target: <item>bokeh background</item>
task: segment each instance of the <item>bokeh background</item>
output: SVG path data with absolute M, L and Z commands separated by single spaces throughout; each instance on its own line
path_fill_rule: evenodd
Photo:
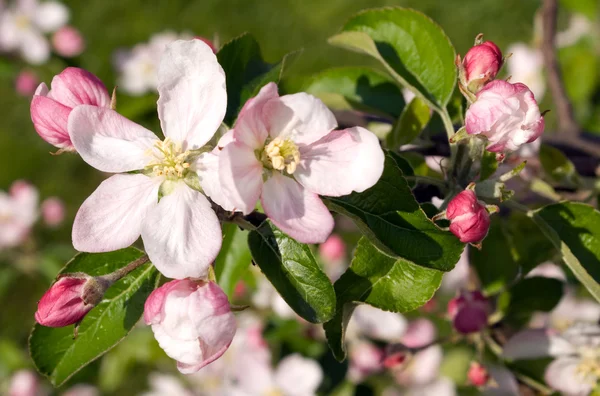
M 167 30 L 190 33 L 223 43 L 245 32 L 251 32 L 259 43 L 266 61 L 275 62 L 290 51 L 305 50 L 288 74 L 292 76 L 306 75 L 333 66 L 371 63 L 367 58 L 327 45 L 327 38 L 335 34 L 349 17 L 362 9 L 385 6 L 412 7 L 425 13 L 442 26 L 459 53 L 464 54 L 471 46 L 476 35 L 481 33 L 504 49 L 516 41 L 532 44 L 535 36 L 535 15 L 541 3 L 537 0 L 208 0 L 71 0 L 62 2 L 71 10 L 70 24 L 80 30 L 86 42 L 86 51 L 71 60 L 54 56 L 43 66 L 31 66 L 14 56 L 0 55 L 0 190 L 7 190 L 16 179 L 28 180 L 39 189 L 41 197 L 56 196 L 66 203 L 66 218 L 62 226 L 52 229 L 37 227 L 34 231 L 35 238 L 22 247 L 24 254 L 20 255 L 17 271 L 12 256 L 0 251 L 0 384 L 5 384 L 13 370 L 31 365 L 23 351 L 38 300 L 58 270 L 74 252 L 70 244 L 70 225 L 79 206 L 105 176 L 84 163 L 76 154 L 50 155 L 56 149 L 39 138 L 32 125 L 29 112 L 30 97 L 19 96 L 15 91 L 15 79 L 22 70 L 32 70 L 46 83 L 67 66 L 79 66 L 97 75 L 110 90 L 116 85 L 117 75 L 113 62 L 115 51 L 147 41 L 153 34 Z M 109 363 L 95 363 L 75 377 L 98 383 L 107 394 L 129 394 L 147 386 L 146 378 L 151 366 L 144 363 L 163 356 L 149 332 L 142 332 L 108 355 Z M 561 51 L 561 60 L 569 72 L 569 93 L 575 101 L 581 103 L 577 115 L 590 133 L 600 133 L 596 106 L 600 99 L 597 93 L 599 40 L 583 43 L 583 51 Z M 158 132 L 158 121 L 152 104 L 158 97 L 152 93 L 134 98 L 118 91 L 118 110 Z M 565 0 L 560 3 L 559 30 L 566 28 L 570 15 L 575 12 L 594 17 L 598 11 L 598 0 Z M 547 92 L 540 108 L 551 108 L 551 97 Z M 554 120 L 549 113 L 547 129 L 551 132 Z M 337 370 L 333 361 L 330 370 Z M 307 348 L 322 348 L 308 344 Z

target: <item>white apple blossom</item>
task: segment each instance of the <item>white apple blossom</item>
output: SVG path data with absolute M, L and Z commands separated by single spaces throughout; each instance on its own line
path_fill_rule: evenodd
M 45 34 L 54 32 L 66 24 L 69 18 L 69 10 L 62 4 L 56 1 L 16 0 L 6 9 L 0 13 L 0 50 L 9 52 L 16 51 L 22 56 L 24 60 L 32 64 L 43 64 L 50 58 L 50 46 Z
M 38 204 L 38 191 L 34 186 L 24 181 L 17 181 L 12 184 L 9 193 L 0 191 L 0 250 L 16 246 L 23 242 L 28 235 L 39 215 Z
M 513 83 L 523 83 L 532 91 L 537 101 L 541 101 L 546 91 L 546 83 L 543 69 L 544 67 L 542 54 L 540 50 L 529 46 L 523 43 L 516 43 L 509 46 L 507 53 L 512 54 L 506 61 L 508 73 L 511 77 L 510 81 Z

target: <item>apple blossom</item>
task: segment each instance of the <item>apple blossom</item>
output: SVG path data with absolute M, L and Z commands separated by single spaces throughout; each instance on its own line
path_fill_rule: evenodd
M 531 90 L 538 101 L 542 99 L 546 90 L 546 84 L 543 70 L 544 66 L 543 56 L 540 50 L 536 48 L 532 48 L 526 44 L 522 43 L 516 43 L 509 46 L 507 52 L 511 55 L 507 60 L 508 75 L 511 76 L 510 80 L 515 83 L 523 83 Z
M 38 217 L 38 191 L 32 184 L 19 180 L 12 184 L 8 194 L 4 192 L 0 191 L 0 250 L 16 246 L 25 240 Z
M 19 95 L 27 97 L 33 95 L 39 83 L 38 77 L 33 71 L 24 70 L 19 73 L 15 81 L 15 90 Z
M 36 374 L 32 371 L 23 369 L 14 373 L 11 378 L 7 396 L 41 396 L 45 394 L 40 387 L 40 381 Z
M 198 181 L 195 171 L 199 155 L 220 125 L 226 109 L 225 75 L 212 50 L 200 40 L 174 42 L 168 46 L 159 69 L 159 88 L 158 113 L 166 140 L 160 141 L 153 133 L 110 109 L 87 105 L 78 106 L 70 113 L 68 130 L 73 144 L 86 163 L 104 172 L 118 173 L 105 180 L 83 204 L 76 215 L 73 227 L 73 245 L 78 250 L 88 252 L 106 252 L 130 246 L 141 235 L 147 253 L 154 265 L 167 277 L 182 279 L 187 277 L 206 278 L 209 267 L 219 252 L 222 240 L 220 225 L 210 203 L 203 194 L 196 190 Z
M 65 206 L 62 200 L 56 197 L 49 197 L 42 202 L 41 207 L 42 216 L 44 221 L 47 225 L 51 227 L 55 227 L 61 224 L 64 219 L 65 215 Z
M 502 80 L 495 80 L 487 84 L 476 96 L 477 100 L 467 110 L 465 124 L 467 133 L 473 135 L 480 135 L 487 138 L 488 142 L 487 150 L 491 152 L 510 152 L 518 150 L 523 144 L 532 142 L 541 136 L 544 129 L 544 119 L 540 112 L 538 105 L 532 92 L 527 86 L 521 83 L 512 84 Z
M 148 379 L 150 386 L 150 390 L 141 394 L 141 396 L 163 396 L 167 395 L 188 396 L 194 396 L 194 393 L 187 389 L 183 383 L 176 376 L 156 372 L 149 374 Z
M 481 387 L 487 384 L 490 378 L 490 376 L 487 370 L 483 365 L 476 361 L 472 361 L 469 368 L 467 375 L 468 380 L 473 386 Z
M 328 237 L 326 241 L 319 246 L 319 254 L 325 261 L 330 262 L 335 262 L 341 260 L 345 257 L 346 251 L 346 246 L 343 240 L 338 234 L 333 234 Z
M 450 222 L 450 231 L 464 243 L 469 243 L 476 244 L 482 241 L 487 235 L 490 225 L 490 217 L 485 205 L 485 203 L 478 201 L 475 192 L 467 188 L 461 192 L 449 202 L 446 212 L 446 217 Z
M 466 334 L 480 331 L 487 326 L 491 308 L 489 300 L 479 291 L 473 291 L 471 292 L 461 292 L 459 296 L 452 299 L 448 304 L 448 314 L 453 322 L 453 326 L 459 333 Z
M 485 84 L 495 78 L 503 63 L 503 58 L 502 53 L 496 44 L 490 41 L 486 41 L 473 47 L 465 54 L 461 70 L 465 72 L 461 76 L 467 89 L 473 93 L 477 93 Z
M 245 214 L 252 212 L 259 198 L 265 212 L 276 226 L 298 241 L 305 243 L 322 243 L 327 239 L 334 225 L 333 218 L 318 195 L 339 196 L 349 194 L 353 191 L 362 192 L 376 183 L 383 171 L 384 155 L 376 136 L 364 128 L 358 127 L 342 130 L 333 130 L 338 126 L 333 115 L 321 101 L 310 95 L 301 93 L 279 97 L 276 84 L 270 83 L 262 88 L 257 96 L 247 101 L 240 113 L 233 130 L 233 141 L 225 146 L 219 155 L 219 173 L 223 194 L 237 209 Z M 224 199 L 218 196 L 210 196 L 217 204 Z
M 179 34 L 169 31 L 154 34 L 147 43 L 139 43 L 130 50 L 120 50 L 115 55 L 115 66 L 120 75 L 118 79 L 118 85 L 124 92 L 134 96 L 138 96 L 148 92 L 153 92 L 157 90 L 159 85 L 159 66 L 165 50 L 168 45 L 177 40 L 187 40 L 192 39 L 192 35 L 185 33 Z
M 372 343 L 367 341 L 358 341 L 349 345 L 349 366 L 347 375 L 349 380 L 354 383 L 359 383 L 369 376 L 381 370 L 382 368 L 383 351 L 378 347 Z
M 94 278 L 88 275 L 81 273 L 75 273 L 73 274 L 68 274 L 58 279 L 42 297 L 38 304 L 38 309 L 35 314 L 35 318 L 38 323 L 44 326 L 51 327 L 63 327 L 80 322 L 87 314 L 92 309 L 101 301 L 105 291 L 109 284 L 104 282 L 99 278 Z
M 346 333 L 346 337 L 352 339 L 353 335 L 356 337 L 363 336 L 376 340 L 388 342 L 392 342 L 399 341 L 407 329 L 408 324 L 406 319 L 402 315 L 395 313 L 381 310 L 366 304 L 362 304 L 356 307 L 350 319 Z
M 52 38 L 52 43 L 56 52 L 60 55 L 66 57 L 72 57 L 80 55 L 85 50 L 85 42 L 79 30 L 71 26 L 64 26 L 55 32 Z
M 227 297 L 215 282 L 194 281 L 185 279 L 171 281 L 153 291 L 146 301 L 144 311 L 144 319 L 147 324 L 152 326 L 155 337 L 166 354 L 177 361 L 177 368 L 184 374 L 194 373 L 223 355 L 233 340 L 236 329 L 235 317 L 231 311 Z
M 516 334 L 505 344 L 503 354 L 505 358 L 515 360 L 535 359 L 545 357 L 552 357 L 556 358 L 547 367 L 545 373 L 545 380 L 548 385 L 565 395 L 571 396 L 588 395 L 598 384 L 600 377 L 600 326 L 595 323 L 577 323 L 560 333 L 545 329 L 527 329 Z
M 94 74 L 82 69 L 69 67 L 53 78 L 50 91 L 44 82 L 39 85 L 32 100 L 30 109 L 32 121 L 37 132 L 44 140 L 62 150 L 73 151 L 74 147 L 68 132 L 68 119 L 72 109 L 80 105 L 90 105 L 105 108 L 110 108 L 111 98 L 103 83 Z
M 69 11 L 63 4 L 53 1 L 45 1 L 40 3 L 36 0 L 16 0 L 11 8 L 3 10 L 0 16 L 0 50 L 5 51 L 18 51 L 25 61 L 36 65 L 45 63 L 50 58 L 50 47 L 44 33 L 50 33 L 55 31 L 66 23 L 69 18 Z

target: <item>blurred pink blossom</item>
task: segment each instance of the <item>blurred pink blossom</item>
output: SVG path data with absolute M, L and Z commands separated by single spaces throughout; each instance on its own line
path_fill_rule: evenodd
M 28 97 L 33 95 L 39 83 L 39 79 L 37 75 L 32 71 L 24 70 L 19 73 L 15 81 L 15 89 L 18 94 L 22 96 Z
M 42 202 L 41 207 L 42 216 L 46 224 L 51 227 L 55 227 L 61 224 L 65 217 L 65 206 L 62 200 L 56 197 L 49 197 Z
M 38 217 L 38 191 L 34 186 L 27 182 L 19 180 L 13 183 L 8 194 L 0 191 L 0 249 L 8 248 L 16 246 L 23 242 L 28 236 L 33 225 Z
M 71 26 L 64 26 L 54 33 L 52 39 L 52 43 L 56 52 L 60 55 L 68 58 L 80 55 L 85 50 L 85 42 L 79 30 Z

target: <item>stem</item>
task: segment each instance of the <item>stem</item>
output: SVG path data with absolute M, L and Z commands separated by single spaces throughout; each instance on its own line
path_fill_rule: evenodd
M 242 216 L 240 216 L 236 215 L 232 217 L 223 221 L 237 225 L 241 228 L 245 230 L 252 231 L 256 230 L 258 228 L 256 226 Z
M 99 277 L 104 280 L 111 284 L 122 278 L 140 266 L 148 262 L 149 260 L 148 254 L 143 256 L 131 262 L 127 265 L 109 274 Z
M 426 176 L 411 175 L 407 175 L 403 177 L 408 181 L 414 181 L 418 183 L 421 182 L 421 183 L 433 185 L 439 187 L 445 191 L 448 187 L 444 180 L 438 179 L 432 177 Z

